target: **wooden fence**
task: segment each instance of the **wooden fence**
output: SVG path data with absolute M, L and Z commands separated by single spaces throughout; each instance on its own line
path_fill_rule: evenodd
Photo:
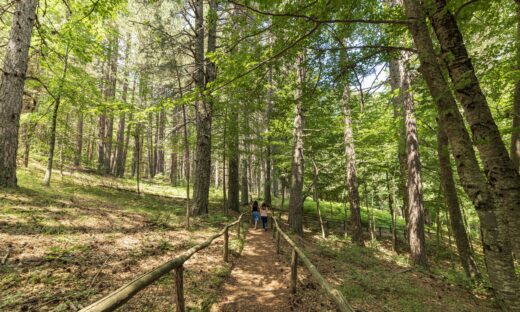
M 329 297 L 333 300 L 337 307 L 342 312 L 354 312 L 353 308 L 348 303 L 342 294 L 331 286 L 321 275 L 303 252 L 281 228 L 276 217 L 272 217 L 273 231 L 273 236 L 276 240 L 276 247 L 277 253 L 280 253 L 281 246 L 280 242 L 281 236 L 292 247 L 291 270 L 291 280 L 290 289 L 292 294 L 296 293 L 297 277 L 297 267 L 298 259 L 300 259 L 310 272 L 312 276 L 321 286 Z
M 229 230 L 232 226 L 237 225 L 237 234 L 239 238 L 242 220 L 244 214 L 241 214 L 237 220 L 227 225 L 218 233 L 210 237 L 205 241 L 191 248 L 183 253 L 179 256 L 159 266 L 153 270 L 143 274 L 96 302 L 80 310 L 80 312 L 88 312 L 113 311 L 124 304 L 140 291 L 147 287 L 160 278 L 175 269 L 176 298 L 177 311 L 181 312 L 185 312 L 185 306 L 183 280 L 184 263 L 192 257 L 197 252 L 208 247 L 213 241 L 221 236 L 224 236 L 223 260 L 227 262 L 229 251 Z

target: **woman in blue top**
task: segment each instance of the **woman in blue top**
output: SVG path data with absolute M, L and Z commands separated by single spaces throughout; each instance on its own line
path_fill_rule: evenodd
M 254 201 L 252 207 L 252 218 L 254 222 L 255 228 L 256 229 L 257 229 L 257 225 L 259 218 L 260 220 L 259 205 L 257 201 Z

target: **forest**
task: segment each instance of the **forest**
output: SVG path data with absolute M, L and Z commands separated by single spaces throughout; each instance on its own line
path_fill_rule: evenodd
M 0 0 L 0 311 L 186 311 L 472 311 L 520 311 L 520 0 Z

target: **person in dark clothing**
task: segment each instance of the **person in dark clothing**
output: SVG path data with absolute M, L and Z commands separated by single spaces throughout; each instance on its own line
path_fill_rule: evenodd
M 252 219 L 254 223 L 255 229 L 257 229 L 257 224 L 260 217 L 259 209 L 259 205 L 257 201 L 254 201 L 252 207 Z
M 267 232 L 268 212 L 268 208 L 266 203 L 264 202 L 261 207 L 260 212 L 260 214 L 262 222 L 262 226 L 265 232 L 266 230 Z

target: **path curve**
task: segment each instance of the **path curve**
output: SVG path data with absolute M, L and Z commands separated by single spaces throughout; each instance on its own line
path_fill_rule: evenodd
M 263 311 L 290 311 L 289 304 L 290 296 L 288 287 L 290 269 L 288 265 L 281 256 L 276 254 L 275 244 L 273 242 L 270 230 L 266 231 L 259 229 L 249 228 L 244 248 L 241 256 L 235 264 L 230 276 L 223 285 L 220 299 L 211 309 L 212 312 L 233 312 L 237 311 L 244 312 L 252 311 L 256 312 Z

